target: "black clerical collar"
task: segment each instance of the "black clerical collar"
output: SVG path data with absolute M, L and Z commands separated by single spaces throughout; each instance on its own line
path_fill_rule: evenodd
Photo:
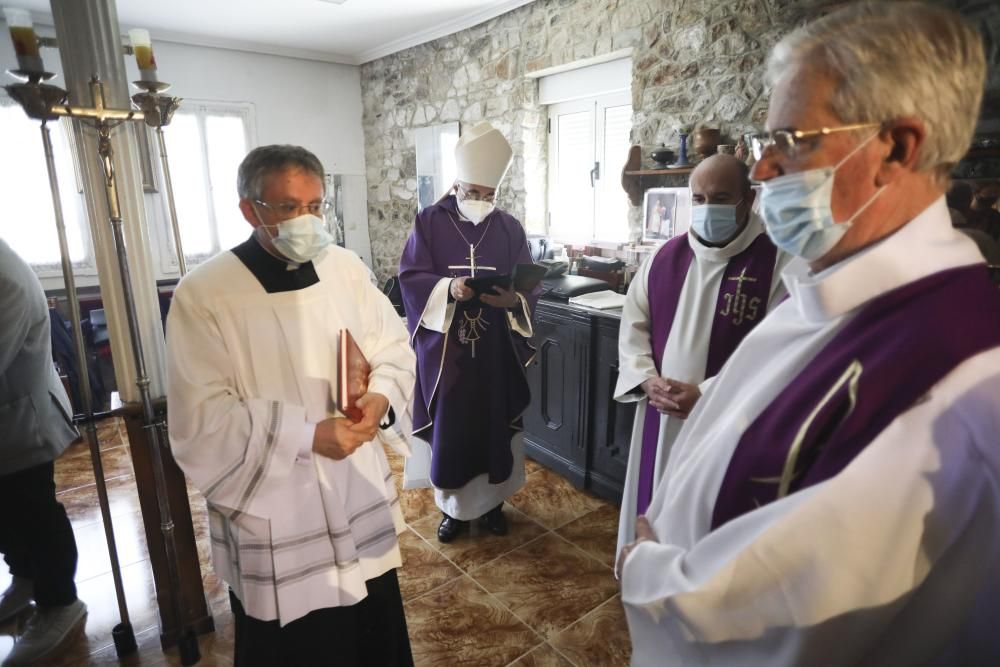
M 252 273 L 268 293 L 276 293 L 300 290 L 316 284 L 319 280 L 312 262 L 307 262 L 300 265 L 291 264 L 274 256 L 262 247 L 253 233 L 249 239 L 231 250 Z

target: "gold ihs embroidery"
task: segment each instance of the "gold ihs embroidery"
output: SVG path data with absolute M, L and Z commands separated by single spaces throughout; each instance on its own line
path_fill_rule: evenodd
M 722 294 L 725 304 L 718 314 L 723 317 L 728 317 L 732 314 L 732 321 L 734 325 L 739 326 L 746 320 L 753 321 L 757 319 L 761 303 L 761 297 L 753 297 L 748 299 L 746 294 L 742 292 L 742 286 L 744 282 L 757 282 L 756 278 L 745 275 L 747 267 L 744 267 L 739 276 L 729 278 L 728 280 L 737 282 L 736 292 Z

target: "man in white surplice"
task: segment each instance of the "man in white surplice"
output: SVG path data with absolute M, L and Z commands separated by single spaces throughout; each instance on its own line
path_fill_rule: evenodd
M 636 665 L 997 665 L 1000 660 L 1000 299 L 974 244 L 951 226 L 944 196 L 952 169 L 968 149 L 979 112 L 986 69 L 981 34 L 956 13 L 936 6 L 900 2 L 850 5 L 793 32 L 776 45 L 767 67 L 773 93 L 766 122 L 770 132 L 754 140 L 763 220 L 774 243 L 797 256 L 782 274 L 791 294 L 741 343 L 683 427 L 645 518 L 637 521 L 637 540 L 620 554 L 622 593 Z
M 619 339 L 619 374 L 614 398 L 621 402 L 638 401 L 619 521 L 618 549 L 635 538 L 635 518 L 644 512 L 666 464 L 671 445 L 701 392 L 697 386 L 715 373 L 736 344 L 787 294 L 777 274 L 792 257 L 776 251 L 764 233 L 763 223 L 752 210 L 755 194 L 748 179 L 749 167 L 731 155 L 715 155 L 702 162 L 691 175 L 692 225 L 686 235 L 673 239 L 642 265 L 631 285 L 623 311 Z M 762 274 L 742 278 L 761 282 L 755 288 L 761 299 L 743 293 L 748 284 L 735 279 L 756 253 L 767 267 Z M 675 279 L 655 280 L 659 264 L 690 260 L 688 271 L 678 273 Z M 731 327 L 735 335 L 722 339 L 709 336 L 714 327 Z M 662 321 L 672 315 L 654 311 L 670 301 L 675 305 L 672 324 Z M 746 306 L 727 308 L 726 290 Z M 665 344 L 653 331 L 654 316 L 659 317 Z M 647 410 L 658 410 L 658 421 L 647 424 Z M 663 357 L 659 364 L 653 350 L 655 337 Z M 710 340 L 714 348 L 712 365 L 709 361 Z M 655 447 L 655 451 L 643 451 L 645 434 L 646 445 Z M 654 282 L 649 284 L 652 266 Z
M 179 465 L 207 499 L 215 571 L 230 587 L 236 629 L 235 658 L 236 665 L 321 664 L 335 651 L 340 664 L 412 665 L 396 571 L 402 564 L 396 535 L 405 529 L 382 443 L 390 444 L 407 456 L 405 419 L 414 381 L 414 358 L 405 329 L 390 303 L 371 282 L 371 273 L 356 255 L 332 244 L 323 219 L 330 206 L 324 195 L 323 167 L 313 154 L 297 146 L 264 146 L 251 151 L 240 166 L 238 182 L 241 212 L 254 229 L 248 241 L 205 262 L 179 282 L 167 320 L 169 429 L 172 450 Z M 364 418 L 354 423 L 336 409 L 338 331 L 349 329 L 371 366 L 367 392 L 357 401 Z

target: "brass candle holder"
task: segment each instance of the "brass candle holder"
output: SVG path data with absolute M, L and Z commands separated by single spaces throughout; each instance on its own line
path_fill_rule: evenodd
M 110 512 L 90 398 L 90 389 L 87 377 L 77 294 L 69 256 L 48 122 L 63 117 L 75 118 L 93 126 L 98 133 L 98 147 L 104 179 L 105 192 L 122 286 L 130 342 L 136 367 L 136 382 L 140 395 L 144 423 L 152 446 L 151 458 L 165 549 L 173 613 L 179 630 L 178 647 L 182 665 L 193 665 L 200 660 L 200 651 L 193 627 L 185 621 L 183 594 L 179 571 L 174 526 L 166 485 L 164 457 L 169 448 L 164 421 L 156 415 L 149 388 L 150 382 L 146 367 L 124 233 L 117 186 L 111 130 L 124 122 L 143 121 L 158 129 L 176 245 L 183 271 L 183 260 L 161 128 L 168 123 L 179 104 L 180 99 L 161 95 L 170 85 L 150 80 L 134 100 L 138 110 L 106 107 L 103 83 L 95 76 L 89 81 L 92 105 L 88 107 L 69 105 L 67 90 L 43 82 L 54 76 L 40 68 L 36 70 L 19 69 L 8 72 L 22 82 L 4 86 L 9 95 L 19 103 L 29 117 L 40 121 L 62 258 L 63 275 L 69 299 L 78 359 L 81 363 L 87 430 L 108 546 L 121 621 L 112 631 L 117 654 L 122 657 L 136 650 L 135 636 L 129 618 L 110 516 Z

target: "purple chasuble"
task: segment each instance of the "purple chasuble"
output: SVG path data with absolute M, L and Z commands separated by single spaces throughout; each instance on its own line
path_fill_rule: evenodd
M 715 504 L 711 526 L 713 530 L 744 513 L 839 474 L 859 453 L 901 414 L 913 407 L 932 387 L 966 359 L 1000 345 L 1000 294 L 990 281 L 985 265 L 973 265 L 939 272 L 875 297 L 814 357 L 749 426 L 740 439 L 730 461 Z
M 714 376 L 743 339 L 766 314 L 774 271 L 777 249 L 762 232 L 740 253 L 728 261 L 720 286 L 709 341 L 705 378 Z M 658 373 L 663 376 L 662 357 L 675 317 L 683 287 L 694 257 L 688 235 L 671 239 L 653 258 L 648 277 L 648 296 L 653 360 Z M 645 514 L 652 496 L 661 414 L 655 409 L 647 406 L 644 420 L 638 490 L 637 515 Z
M 441 278 L 470 276 L 470 244 L 475 245 L 476 276 L 511 272 L 517 263 L 532 263 L 523 228 L 515 218 L 497 209 L 478 225 L 460 218 L 453 195 L 419 213 L 400 260 L 399 280 L 417 361 L 413 422 L 414 434 L 428 441 L 432 447 L 431 482 L 440 489 L 459 489 L 480 474 L 488 474 L 490 483 L 499 484 L 510 477 L 513 464 L 510 440 L 521 427 L 521 415 L 529 403 L 530 395 L 524 369 L 534 353 L 527 339 L 511 330 L 506 311 L 485 305 L 477 299 L 455 303 L 455 314 L 446 335 L 419 326 L 430 294 Z M 526 295 L 533 313 L 538 291 Z

